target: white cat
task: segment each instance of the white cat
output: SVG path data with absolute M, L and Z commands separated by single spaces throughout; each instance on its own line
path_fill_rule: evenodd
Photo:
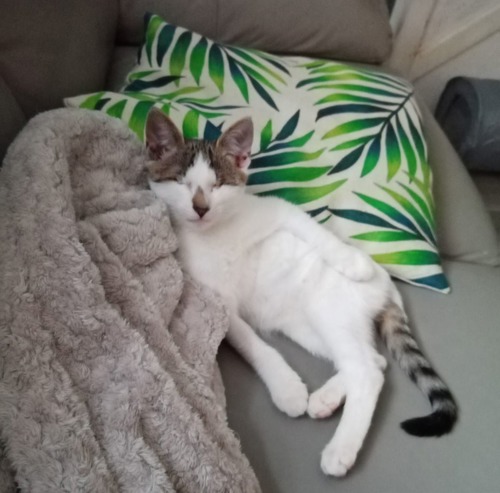
M 148 117 L 146 135 L 148 148 L 153 161 L 148 165 L 150 186 L 157 196 L 166 202 L 180 242 L 179 255 L 183 268 L 199 281 L 219 293 L 227 305 L 230 316 L 229 342 L 256 371 L 265 384 L 275 405 L 289 416 L 299 416 L 306 412 L 313 418 L 326 418 L 345 402 L 342 416 L 334 436 L 322 452 L 321 467 L 326 474 L 342 476 L 352 467 L 368 430 L 384 378 L 385 359 L 375 350 L 374 339 L 377 329 L 404 370 L 430 400 L 433 411 L 429 416 L 406 421 L 401 425 L 409 433 L 421 436 L 440 435 L 450 431 L 457 417 L 457 407 L 448 389 L 423 356 L 410 332 L 400 296 L 386 271 L 357 249 L 342 242 L 295 206 L 277 198 L 260 198 L 245 193 L 246 170 L 250 162 L 253 127 L 250 119 L 241 120 L 229 128 L 217 141 L 185 140 L 170 119 L 157 110 L 152 110 Z M 337 373 L 310 396 L 302 380 L 277 351 L 260 338 L 256 332 L 280 331 L 309 351 L 334 362 Z

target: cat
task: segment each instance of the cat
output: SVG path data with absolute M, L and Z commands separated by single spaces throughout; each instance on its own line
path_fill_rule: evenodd
M 173 122 L 159 110 L 154 109 L 147 115 L 146 142 L 151 161 L 147 165 L 149 185 L 158 198 L 166 202 L 179 242 L 179 259 L 183 268 L 195 279 L 219 293 L 228 309 L 230 321 L 227 339 L 263 380 L 275 405 L 287 415 L 294 417 L 307 413 L 313 418 L 326 418 L 343 404 L 343 412 L 335 434 L 321 454 L 321 468 L 326 475 L 343 476 L 353 465 L 367 433 L 384 379 L 385 358 L 377 352 L 374 342 L 377 331 L 406 374 L 427 395 L 433 409 L 430 415 L 405 421 L 400 425 L 411 435 L 436 436 L 450 432 L 457 418 L 457 406 L 449 390 L 423 355 L 411 333 L 400 295 L 387 272 L 362 251 L 345 243 L 317 223 L 299 208 L 279 198 L 254 196 L 244 193 L 253 135 L 252 121 L 248 118 L 236 122 L 215 141 L 185 140 Z M 255 329 L 262 332 L 279 331 L 312 353 L 333 362 L 337 371 L 322 387 L 310 394 L 301 379 L 278 352 L 260 337 Z

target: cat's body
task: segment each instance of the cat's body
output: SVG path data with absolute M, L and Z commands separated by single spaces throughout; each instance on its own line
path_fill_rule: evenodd
M 262 198 L 244 194 L 239 199 L 239 206 L 233 217 L 226 219 L 223 225 L 205 230 L 177 225 L 180 242 L 179 255 L 182 263 L 192 276 L 220 293 L 227 305 L 253 327 L 261 331 L 281 331 L 315 354 L 331 359 L 331 353 L 311 328 L 315 312 L 322 312 L 321 305 L 326 304 L 333 317 L 341 317 L 344 311 L 355 313 L 371 322 L 378 314 L 392 293 L 392 285 L 386 272 L 378 266 L 373 265 L 376 275 L 368 282 L 356 282 L 341 274 L 325 260 L 327 248 L 325 244 L 320 247 L 299 236 L 287 224 L 310 220 L 301 211 L 279 199 L 270 197 Z M 331 331 L 335 331 L 335 321 L 333 318 Z
M 341 476 L 352 466 L 366 436 L 384 378 L 385 359 L 376 351 L 374 343 L 377 328 L 401 366 L 430 399 L 434 412 L 427 417 L 410 420 L 402 424 L 408 432 L 419 435 L 439 435 L 450 430 L 456 418 L 457 410 L 450 393 L 423 356 L 409 331 L 400 296 L 385 270 L 360 251 L 342 242 L 293 205 L 276 198 L 259 198 L 244 193 L 244 169 L 248 165 L 251 140 L 251 122 L 245 120 L 232 127 L 212 146 L 198 141 L 184 142 L 171 122 L 157 112 L 152 112 L 148 121 L 148 145 L 155 160 L 150 166 L 150 184 L 153 191 L 167 203 L 180 241 L 179 256 L 184 269 L 200 282 L 210 287 L 222 296 L 230 315 L 229 341 L 252 366 L 265 383 L 276 406 L 290 416 L 298 416 L 306 412 L 313 418 L 329 417 L 345 400 L 343 415 L 334 436 L 323 451 L 321 463 L 324 473 Z M 256 331 L 280 331 L 312 353 L 333 361 L 338 372 L 320 388 L 309 396 L 306 386 L 277 351 L 261 339 Z

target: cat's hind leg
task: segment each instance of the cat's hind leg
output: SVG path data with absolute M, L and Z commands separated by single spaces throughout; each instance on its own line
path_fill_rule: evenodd
M 309 395 L 309 399 L 307 411 L 310 417 L 317 419 L 327 418 L 331 415 L 344 403 L 346 395 L 346 390 L 342 373 L 338 373 L 331 378 L 321 387 Z
M 347 361 L 336 360 L 336 365 L 339 370 L 345 390 L 345 403 L 340 421 L 334 436 L 322 452 L 321 463 L 322 470 L 327 474 L 337 476 L 343 476 L 353 465 L 362 446 L 370 425 L 384 378 L 380 363 L 374 354 L 373 358 L 367 358 L 366 351 L 363 351 L 364 357 L 359 359 L 351 358 Z
M 307 411 L 310 417 L 316 419 L 322 419 L 331 416 L 338 408 L 342 406 L 345 401 L 346 395 L 346 387 L 342 373 L 338 372 L 332 377 L 321 387 L 310 394 Z M 374 354 L 374 361 L 381 370 L 385 370 L 387 363 L 386 359 L 381 354 Z
M 298 375 L 275 349 L 268 344 L 241 318 L 236 314 L 231 314 L 229 331 L 227 337 L 229 342 L 252 367 L 264 382 L 275 405 L 282 411 L 293 418 L 306 413 L 308 402 L 308 391 L 306 386 Z
M 308 410 L 309 414 L 318 417 L 333 412 L 345 398 L 342 415 L 334 435 L 322 452 L 321 465 L 323 472 L 328 475 L 343 476 L 353 466 L 370 426 L 380 391 L 384 382 L 383 367 L 383 359 L 376 350 L 373 344 L 373 323 L 369 317 L 360 310 L 342 310 L 341 305 L 334 306 L 330 303 L 322 303 L 310 311 L 316 332 L 322 339 L 331 359 L 339 372 L 322 387 L 311 395 Z

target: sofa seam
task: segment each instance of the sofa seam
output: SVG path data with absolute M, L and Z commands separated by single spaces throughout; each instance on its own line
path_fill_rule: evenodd
M 215 10 L 216 14 L 215 19 L 215 37 L 217 41 L 220 41 L 219 36 L 219 0 L 215 0 Z

